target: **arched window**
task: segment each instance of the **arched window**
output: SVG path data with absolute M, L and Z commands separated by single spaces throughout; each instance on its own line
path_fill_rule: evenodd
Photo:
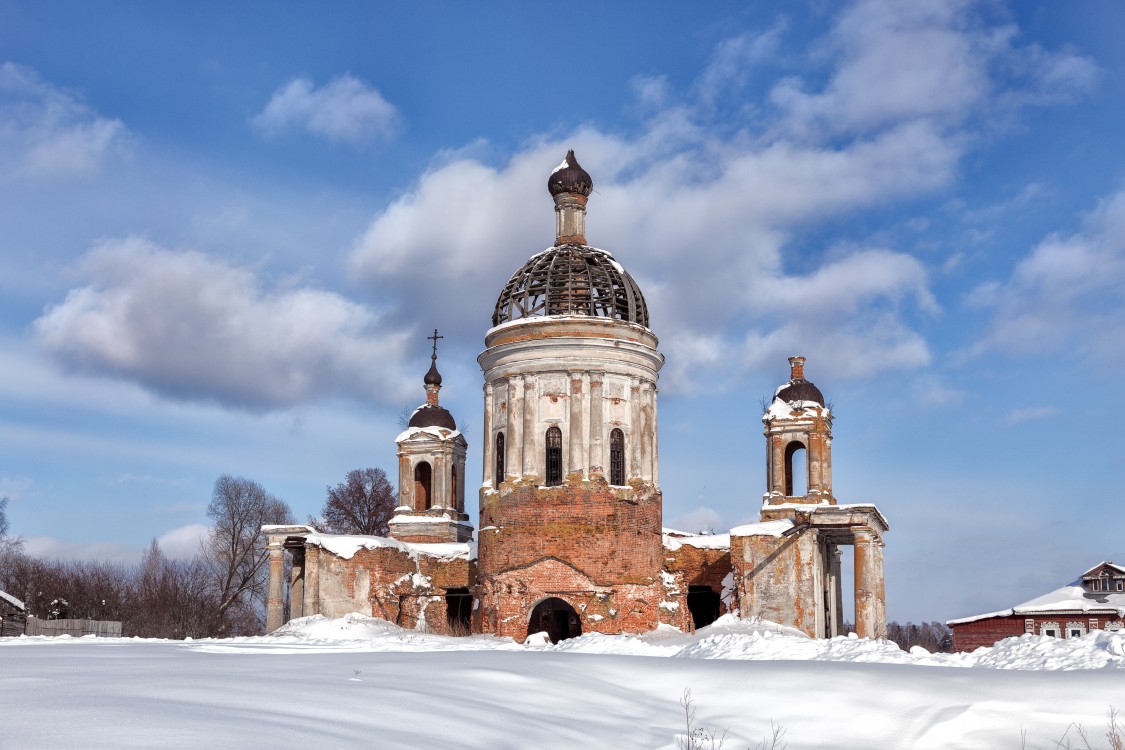
M 622 430 L 615 428 L 610 432 L 610 485 L 624 485 L 625 481 L 624 436 Z
M 807 453 L 804 445 L 796 440 L 786 445 L 785 454 L 785 496 L 803 496 L 808 494 L 807 485 Z
M 505 440 L 503 432 L 496 434 L 495 447 L 495 464 L 494 487 L 498 489 L 501 483 L 505 478 Z
M 458 504 L 458 477 L 457 466 L 453 465 L 451 472 L 451 495 L 449 501 L 449 507 L 460 511 Z
M 432 503 L 431 498 L 431 488 L 432 470 L 429 463 L 424 461 L 417 464 L 414 472 L 415 486 L 415 510 L 426 510 L 430 508 Z
M 562 431 L 556 426 L 552 426 L 546 432 L 546 486 L 554 486 L 562 484 Z

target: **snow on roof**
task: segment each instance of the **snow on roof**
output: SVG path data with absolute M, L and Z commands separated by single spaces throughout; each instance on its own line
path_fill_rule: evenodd
M 732 528 L 728 537 L 737 536 L 764 536 L 781 537 L 784 532 L 794 527 L 794 522 L 790 519 L 778 519 L 780 520 L 768 521 L 743 525 Z
M 947 625 L 962 624 L 995 617 L 1043 614 L 1054 612 L 1115 612 L 1120 616 L 1125 616 L 1125 593 L 1089 593 L 1079 582 L 1075 582 L 1005 610 L 975 615 L 946 621 Z
M 830 412 L 827 407 L 822 406 L 816 401 L 787 401 L 777 398 L 775 393 L 775 397 L 767 409 L 763 417 L 763 421 L 774 419 L 789 419 L 794 417 L 793 411 L 803 412 L 822 410 L 826 415 Z M 785 384 L 777 390 L 789 386 Z
M 431 426 L 426 427 L 409 427 L 397 436 L 395 441 L 400 442 L 414 437 L 421 433 L 435 437 L 441 440 L 452 440 L 461 435 L 460 430 L 450 430 L 446 428 Z
M 663 530 L 663 548 L 673 551 L 685 545 L 701 549 L 730 549 L 730 533 L 714 534 L 693 534 L 667 528 Z
M 1017 605 L 1013 609 L 1015 614 L 1027 614 L 1040 612 L 1080 610 L 1084 612 L 1098 610 L 1115 610 L 1119 613 L 1125 613 L 1125 593 L 1090 593 L 1077 582 Z
M 18 599 L 0 589 L 0 598 L 15 606 L 21 610 L 26 611 L 26 605 Z
M 1108 566 L 1118 572 L 1125 574 L 1125 568 L 1112 562 L 1107 560 L 1101 562 L 1082 573 L 1080 577 L 1084 578 L 1104 566 Z
M 414 558 L 425 556 L 449 559 L 475 559 L 476 555 L 475 543 L 408 543 L 385 537 L 364 535 L 341 535 L 310 533 L 305 538 L 307 543 L 320 547 L 344 559 L 350 559 L 361 549 L 393 548 L 404 552 Z
M 269 524 L 261 526 L 261 531 L 266 534 L 280 532 L 300 534 L 303 533 L 315 533 L 315 529 L 310 526 L 298 524 Z
M 435 516 L 431 515 L 415 515 L 403 513 L 395 516 L 390 519 L 389 524 L 436 523 L 447 523 L 453 520 L 451 516 L 447 513 Z M 458 521 L 457 524 L 472 527 L 470 523 L 463 521 Z

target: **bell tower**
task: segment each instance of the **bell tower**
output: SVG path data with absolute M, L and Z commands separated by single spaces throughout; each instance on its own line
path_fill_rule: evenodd
M 423 380 L 427 401 L 414 411 L 405 430 L 396 439 L 399 463 L 399 493 L 398 506 L 389 524 L 389 535 L 402 542 L 463 542 L 472 539 L 473 531 L 468 515 L 464 511 L 464 483 L 467 442 L 460 432 L 452 415 L 438 403 L 442 380 L 436 365 L 436 343 L 441 337 L 436 329 L 430 338 L 433 342 L 431 365 Z
M 767 451 L 767 481 L 766 504 L 800 503 L 836 505 L 832 492 L 831 452 L 832 416 L 821 392 L 804 374 L 805 356 L 788 357 L 791 371 L 790 380 L 778 388 L 763 418 Z
M 884 537 L 890 526 L 875 504 L 839 504 L 833 494 L 831 468 L 832 417 L 821 391 L 804 377 L 805 357 L 789 357 L 790 379 L 778 388 L 762 419 L 767 446 L 767 488 L 760 511 L 761 522 L 731 529 L 731 559 L 741 617 L 758 617 L 800 629 L 811 637 L 832 637 L 843 633 L 843 588 L 841 576 L 841 546 L 854 549 L 854 580 L 855 632 L 861 637 L 886 638 L 886 623 L 883 561 Z

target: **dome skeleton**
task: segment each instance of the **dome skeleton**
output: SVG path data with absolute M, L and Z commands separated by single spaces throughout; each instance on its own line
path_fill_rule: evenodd
M 593 187 L 592 178 L 576 161 L 573 151 L 568 151 L 566 159 L 548 178 L 548 189 L 556 203 L 556 211 L 565 217 L 563 223 L 578 228 L 580 241 L 570 234 L 557 236 L 555 245 L 529 259 L 508 281 L 498 298 L 492 320 L 494 326 L 528 317 L 574 315 L 607 318 L 650 326 L 647 305 L 637 284 L 631 276 L 608 252 L 584 244 L 584 216 L 586 199 Z

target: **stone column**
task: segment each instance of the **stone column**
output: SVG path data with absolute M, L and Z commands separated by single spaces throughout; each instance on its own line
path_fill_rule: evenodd
M 495 453 L 496 443 L 492 428 L 493 416 L 493 389 L 491 383 L 484 383 L 484 410 L 483 443 L 484 462 L 483 469 L 482 484 L 487 487 L 494 487 L 498 482 L 495 476 L 496 457 Z M 461 475 L 461 484 L 464 484 L 463 469 Z
M 855 600 L 856 632 L 858 636 L 866 638 L 886 638 L 886 630 L 882 544 L 881 540 L 872 532 L 862 530 L 855 533 Z
M 767 444 L 771 450 L 772 465 L 771 476 L 773 480 L 770 489 L 771 493 L 776 492 L 782 495 L 786 495 L 785 478 L 785 458 L 784 453 L 783 440 L 780 435 L 775 435 L 768 438 Z
M 632 378 L 630 386 L 630 424 L 627 438 L 629 443 L 627 453 L 629 460 L 626 469 L 626 478 L 634 478 L 642 476 L 641 455 L 641 442 L 643 438 L 641 432 L 641 388 L 639 378 Z
M 649 392 L 651 401 L 652 428 L 653 432 L 652 443 L 652 473 L 651 480 L 654 485 L 659 485 L 659 443 L 657 397 L 658 390 L 655 383 L 651 383 Z
M 302 610 L 303 616 L 308 616 L 320 614 L 319 587 L 319 547 L 309 546 L 305 551 L 303 596 L 304 600 Z
M 269 567 L 266 627 L 267 633 L 275 630 L 283 625 L 283 550 L 280 544 L 276 544 L 271 540 L 268 547 Z
M 434 509 L 447 508 L 449 504 L 448 499 L 450 472 L 449 463 L 446 456 L 445 445 L 432 454 L 432 466 L 430 507 Z
M 304 576 L 304 560 L 305 556 L 303 548 L 293 548 L 291 551 L 293 560 L 291 572 L 290 619 L 302 617 L 304 600 L 303 592 Z
M 641 469 L 640 473 L 647 481 L 654 481 L 654 471 L 655 457 L 654 453 L 655 441 L 655 428 L 653 386 L 648 382 L 641 382 L 641 426 L 639 431 L 640 435 Z
M 591 474 L 596 473 L 604 475 L 604 455 L 603 436 L 605 432 L 604 407 L 604 372 L 590 372 L 590 396 L 589 445 L 590 449 L 589 462 L 589 470 Z
M 822 489 L 822 461 L 824 441 L 823 435 L 817 432 L 815 426 L 808 436 L 807 455 L 807 494 L 812 495 L 820 494 Z
M 508 379 L 507 442 L 506 448 L 508 459 L 506 463 L 506 474 L 518 478 L 524 475 L 523 456 L 523 376 L 519 375 L 513 375 Z
M 537 379 L 533 376 L 524 376 L 523 385 L 523 474 L 535 473 L 541 476 L 545 475 L 545 466 L 543 462 L 542 452 L 539 448 L 540 437 L 536 428 L 537 400 Z
M 409 456 L 399 452 L 399 476 L 398 507 L 407 507 L 414 510 L 415 504 L 415 499 L 413 465 Z
M 583 403 L 582 373 L 578 371 L 570 371 L 568 375 L 569 387 L 568 399 L 569 403 L 569 435 L 568 460 L 565 467 L 564 475 L 579 471 L 585 476 L 585 470 L 582 447 L 583 437 L 582 421 Z

